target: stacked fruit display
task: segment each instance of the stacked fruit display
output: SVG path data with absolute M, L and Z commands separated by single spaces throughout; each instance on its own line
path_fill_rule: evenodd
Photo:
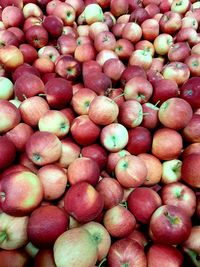
M 0 207 L 0 267 L 23 267 L 27 266 L 42 267 L 93 267 L 97 266 L 120 267 L 163 267 L 200 266 L 200 45 L 200 2 L 192 0 L 64 0 L 0 0 Z

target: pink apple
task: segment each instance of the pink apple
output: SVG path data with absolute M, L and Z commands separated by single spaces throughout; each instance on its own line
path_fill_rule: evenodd
M 73 24 L 75 20 L 75 11 L 73 7 L 69 4 L 65 2 L 61 2 L 56 5 L 54 11 L 53 9 L 52 15 L 53 15 L 59 18 L 63 21 L 64 25 L 68 26 L 69 25 L 73 25 Z
M 182 24 L 182 18 L 180 14 L 176 12 L 172 11 L 168 11 L 164 13 L 163 13 L 162 17 L 161 17 L 159 22 L 160 28 L 163 33 L 172 34 L 172 35 L 180 29 Z
M 18 27 L 22 26 L 22 25 L 24 21 L 24 16 L 22 11 L 19 7 L 13 6 L 8 6 L 4 8 L 2 12 L 2 20 L 6 28 L 11 27 Z
M 114 49 L 116 42 L 116 40 L 114 34 L 111 32 L 107 30 L 108 31 L 103 31 L 96 35 L 95 34 L 94 41 L 94 46 L 97 51 L 98 52 L 99 52 L 105 49 L 111 50 L 115 50 Z
M 128 24 L 127 22 L 123 28 L 122 33 L 122 38 L 128 39 L 129 40 L 134 44 L 138 42 L 141 38 L 142 36 L 142 29 L 137 23 L 133 22 L 128 22 Z
M 61 155 L 61 152 L 62 146 L 60 141 L 56 135 L 52 133 L 44 131 L 36 131 L 28 140 L 26 144 L 26 152 L 28 157 L 31 161 L 37 165 L 42 166 L 57 161 Z
M 80 62 L 83 62 L 95 59 L 97 51 L 96 53 L 96 51 L 93 45 L 94 44 L 86 43 L 85 44 L 81 44 L 76 47 L 74 53 L 74 58 Z
M 125 68 L 125 66 L 121 60 L 119 59 L 110 59 L 106 61 L 103 65 L 103 71 L 113 82 L 113 83 L 118 81 L 119 79 L 120 81 L 120 78 Z
M 142 32 L 143 37 L 145 40 L 152 41 L 159 35 L 159 25 L 158 21 L 152 18 L 151 19 L 147 19 L 141 24 Z
M 189 45 L 187 44 L 189 43 L 183 42 L 177 42 L 171 46 L 168 51 L 168 59 L 171 61 L 175 61 L 184 62 L 185 59 L 190 56 L 190 50 L 191 50 Z

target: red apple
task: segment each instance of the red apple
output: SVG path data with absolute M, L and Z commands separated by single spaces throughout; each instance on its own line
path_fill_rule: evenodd
M 199 84 L 200 78 L 198 77 L 193 77 L 185 81 L 185 83 L 181 86 L 180 90 L 180 94 L 181 98 L 185 99 L 192 107 L 193 108 L 198 108 L 200 107 L 199 94 Z
M 112 50 L 114 50 L 116 42 L 116 39 L 113 33 L 107 30 L 108 31 L 103 31 L 96 35 L 95 34 L 94 41 L 94 46 L 97 51 L 98 52 L 99 52 L 105 49 Z
M 152 18 L 148 19 L 146 19 L 141 25 L 143 38 L 146 40 L 151 41 L 153 41 L 159 34 L 159 25 L 158 21 Z
M 0 253 L 1 262 L 1 266 L 8 267 L 9 267 L 14 263 L 16 267 L 27 266 L 28 266 L 29 262 L 29 257 L 27 253 L 22 249 L 17 249 L 15 250 L 1 250 Z
M 155 105 L 149 102 L 147 102 L 142 105 L 143 119 L 141 123 L 141 127 L 142 126 L 148 129 L 155 129 L 158 125 L 159 124 L 158 115 L 159 108 Z
M 2 48 L 8 45 L 18 46 L 19 44 L 19 42 L 17 36 L 13 33 L 7 30 L 2 29 L 0 32 L 0 42 L 1 40 L 0 47 Z
M 175 61 L 184 62 L 185 59 L 190 56 L 190 50 L 191 50 L 189 45 L 187 44 L 189 43 L 183 42 L 176 42 L 176 43 L 172 45 L 169 49 L 168 54 L 168 59 L 171 61 Z
M 134 11 L 130 13 L 130 16 L 129 21 L 132 21 L 138 23 L 140 26 L 146 19 L 150 19 L 150 15 L 148 13 L 146 9 L 138 6 L 139 7 L 137 7 L 133 10 Z
M 2 151 L 0 159 L 0 170 L 6 169 L 7 168 L 14 162 L 16 155 L 16 148 L 12 141 L 6 136 L 5 135 L 0 137 L 0 150 Z
M 61 19 L 59 17 L 52 15 L 48 15 L 50 16 L 46 16 L 43 21 L 43 26 L 48 32 L 50 36 L 57 38 L 62 34 L 63 27 L 63 23 Z
M 121 38 L 121 39 L 116 40 L 115 48 L 114 50 L 117 55 L 119 58 L 119 59 L 123 60 L 124 59 L 128 59 L 132 53 L 134 49 L 134 46 L 131 41 L 125 38 Z
M 58 3 L 52 13 L 52 15 L 56 16 L 62 20 L 64 24 L 64 25 L 68 26 L 69 25 L 73 25 L 73 24 L 75 20 L 75 16 L 76 16 L 74 8 L 69 4 L 66 2 L 62 2 Z
M 161 31 L 168 34 L 172 34 L 172 35 L 180 29 L 182 24 L 182 18 L 180 14 L 176 12 L 172 11 L 168 11 L 164 13 L 163 13 L 162 17 L 161 17 L 159 22 L 160 28 Z M 162 6 L 162 3 L 161 4 Z
M 190 70 L 191 76 L 196 77 L 194 76 L 199 77 L 200 75 L 200 55 L 196 54 L 193 54 L 189 56 L 185 59 L 184 63 L 186 63 Z
M 153 189 L 145 187 L 140 187 L 132 191 L 128 197 L 127 201 L 128 205 L 128 208 L 138 221 L 144 224 L 148 224 L 153 213 L 156 209 L 162 205 L 162 202 L 160 196 Z
M 25 74 L 32 74 L 37 76 L 40 77 L 40 74 L 38 70 L 33 66 L 29 64 L 25 63 L 17 67 L 13 73 L 12 74 L 12 78 L 14 82 L 21 76 Z
M 61 154 L 62 146 L 60 141 L 56 135 L 52 133 L 44 131 L 36 131 L 28 140 L 26 144 L 26 152 L 28 157 L 31 161 L 37 165 L 42 166 L 56 161 L 60 158 Z
M 127 150 L 123 149 L 117 152 L 110 152 L 108 155 L 107 165 L 106 169 L 108 173 L 112 175 L 114 172 L 115 167 L 118 161 L 118 160 L 127 155 L 131 155 L 130 154 Z
M 62 196 L 66 189 L 67 181 L 67 176 L 64 170 L 60 167 L 55 164 L 49 164 L 44 166 L 39 169 L 37 174 L 43 186 L 44 192 L 44 199 L 48 201 L 57 199 Z
M 192 226 L 190 218 L 188 214 L 183 210 L 173 205 L 163 205 L 156 209 L 156 210 L 153 214 L 150 221 L 149 228 L 150 235 L 153 241 L 159 243 L 167 245 L 176 245 L 184 242 L 189 236 L 190 235 Z
M 103 65 L 103 71 L 113 82 L 113 83 L 118 81 L 120 78 L 125 68 L 125 66 L 121 60 L 119 59 L 114 59 L 114 58 L 106 61 Z
M 36 49 L 29 44 L 23 43 L 24 44 L 20 44 L 19 48 L 22 53 L 24 58 L 24 62 L 29 64 L 33 63 L 38 56 L 37 51 Z
M 61 209 L 55 206 L 51 205 L 46 205 L 48 206 L 42 206 L 35 209 L 31 214 L 29 218 L 27 229 L 28 237 L 31 242 L 36 246 L 40 248 L 42 247 L 43 248 L 50 247 L 54 244 L 56 240 L 61 234 L 67 230 L 68 226 L 68 217 L 66 213 Z
M 134 45 L 136 43 L 141 39 L 142 35 L 142 28 L 135 22 L 127 22 L 123 28 L 122 33 L 122 38 L 130 40 Z
M 30 171 L 23 170 L 25 171 L 20 171 L 11 173 L 3 177 L 0 182 L 1 188 L 0 197 L 1 195 L 0 201 L 2 210 L 8 214 L 15 216 L 26 216 L 31 212 L 41 203 L 43 196 L 43 189 L 42 184 L 39 179 L 35 174 Z
M 199 129 L 200 123 L 199 125 L 200 115 L 198 114 L 193 114 L 193 116 L 189 123 L 186 126 L 183 130 L 183 136 L 185 140 L 191 143 L 199 143 L 200 139 L 199 140 L 199 135 L 200 127 Z
M 132 232 L 135 228 L 136 224 L 136 221 L 134 215 L 128 210 L 124 207 L 120 205 L 116 205 L 107 210 L 104 215 L 103 219 L 103 223 L 105 227 L 111 236 L 117 238 L 122 238 L 126 236 Z
M 25 37 L 27 42 L 31 45 L 37 49 L 42 47 L 46 45 L 47 45 L 48 41 L 48 33 L 46 29 L 43 26 L 39 25 L 34 25 L 27 29 L 27 31 L 25 33 Z
M 103 198 L 97 190 L 90 184 L 86 182 L 80 182 L 71 186 L 66 193 L 64 199 L 64 207 L 68 214 L 72 216 L 78 221 L 82 223 L 85 223 L 93 220 L 102 212 L 103 208 Z
M 175 130 L 164 127 L 164 128 L 157 129 L 153 136 L 152 145 L 152 154 L 161 160 L 169 160 L 178 158 L 181 153 L 183 145 L 183 143 L 182 136 Z
M 37 253 L 34 258 L 34 265 L 38 267 L 56 267 L 53 254 L 53 249 L 40 249 Z
M 146 78 L 146 73 L 143 68 L 137 65 L 133 65 L 131 66 L 127 66 L 123 72 L 120 79 L 121 84 L 124 86 L 128 81 L 136 76 L 140 76 Z

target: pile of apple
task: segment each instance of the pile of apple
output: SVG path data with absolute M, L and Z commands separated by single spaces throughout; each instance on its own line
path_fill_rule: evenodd
M 0 207 L 0 267 L 93 267 L 97 266 L 120 267 L 200 267 L 200 2 L 191 0 L 21 0 L 0 0 Z

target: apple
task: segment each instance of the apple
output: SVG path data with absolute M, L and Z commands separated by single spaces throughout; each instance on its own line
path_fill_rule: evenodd
M 97 35 L 104 31 L 105 31 L 109 32 L 109 28 L 107 24 L 105 23 L 107 22 L 96 21 L 98 22 L 95 22 L 90 25 L 89 26 L 89 36 L 93 41 Z M 113 39 L 115 37 L 111 35 L 110 35 L 111 36 L 112 36 Z
M 6 30 L 2 29 L 0 32 L 0 48 L 2 48 L 8 45 L 16 46 L 16 48 L 19 44 L 19 42 L 17 36 L 13 33 L 5 29 Z
M 67 176 L 64 170 L 60 167 L 55 164 L 47 164 L 39 169 L 37 174 L 43 186 L 44 192 L 44 199 L 48 201 L 50 200 L 54 200 L 60 198 L 64 193 L 66 189 L 67 181 Z
M 57 17 L 62 20 L 62 21 L 65 26 L 69 26 L 73 25 L 73 24 L 75 20 L 75 16 L 76 16 L 74 8 L 69 4 L 66 2 L 59 2 L 55 7 L 55 8 L 51 14 Z
M 23 1 L 21 0 L 1 0 L 0 3 L 1 7 L 4 8 L 11 5 L 15 6 L 21 9 L 23 8 Z
M 95 59 L 97 51 L 96 53 L 96 51 L 93 45 L 89 43 L 84 43 L 86 44 L 81 44 L 77 46 L 74 52 L 74 58 L 80 62 L 82 62 Z
M 120 81 L 123 86 L 131 79 L 135 77 L 136 76 L 141 76 L 145 78 L 147 77 L 146 74 L 145 70 L 141 67 L 137 65 L 130 65 L 132 66 L 127 66 L 123 72 L 120 78 Z
M 54 15 L 49 15 L 45 17 L 42 24 L 43 26 L 48 32 L 50 36 L 57 38 L 62 34 L 63 26 L 63 21 L 58 17 Z
M 115 44 L 116 46 L 116 41 L 115 37 L 113 33 L 107 30 L 101 32 L 96 35 L 95 34 L 94 41 L 94 46 L 97 51 L 98 52 L 99 52 L 105 49 L 112 50 L 114 50 Z
M 170 160 L 178 158 L 181 153 L 183 146 L 183 140 L 181 134 L 175 130 L 164 127 L 159 129 L 154 132 L 152 143 L 152 149 L 151 151 L 154 156 L 161 160 Z
M 108 177 L 101 179 L 98 183 L 95 188 L 100 194 L 103 197 L 104 201 L 104 209 L 107 210 L 117 205 L 122 201 L 123 197 L 123 190 L 121 186 L 117 180 L 109 177 Z
M 18 27 L 22 26 L 22 25 L 24 21 L 24 16 L 22 11 L 19 7 L 13 6 L 8 6 L 4 8 L 2 12 L 2 21 L 5 27 L 5 28 L 12 27 Z
M 191 75 L 191 76 L 196 77 L 194 76 L 199 77 L 200 75 L 200 55 L 196 54 L 193 54 L 189 56 L 185 59 L 184 63 L 185 62 L 189 68 Z
M 1 136 L 0 137 L 0 150 L 2 151 L 0 159 L 0 170 L 7 169 L 14 161 L 16 157 L 16 148 L 12 141 L 5 135 Z
M 27 266 L 28 266 L 29 262 L 29 257 L 27 253 L 22 249 L 15 249 L 11 250 L 1 250 L 0 252 L 1 262 L 1 266 L 7 267 L 11 266 L 14 261 L 16 267 Z
M 43 189 L 42 184 L 39 179 L 35 174 L 30 171 L 23 170 L 25 171 L 17 171 L 9 174 L 3 177 L 0 182 L 1 188 L 0 197 L 1 195 L 0 201 L 1 207 L 3 211 L 10 215 L 15 216 L 26 216 L 31 212 L 41 203 L 43 196 Z M 18 190 L 20 187 L 20 191 Z
M 32 74 L 37 76 L 40 77 L 40 74 L 38 70 L 33 66 L 27 63 L 23 63 L 23 64 L 17 67 L 12 74 L 12 79 L 14 83 L 20 76 L 21 76 L 25 74 Z
M 108 49 L 105 49 L 101 50 L 101 51 L 97 53 L 96 58 L 97 63 L 102 67 L 105 62 L 110 59 L 114 58 L 118 58 L 118 55 L 113 51 L 114 49 L 112 50 Z
M 192 27 L 188 27 L 186 28 L 181 28 L 176 35 L 176 42 L 188 42 L 190 46 L 192 46 L 196 44 L 196 41 L 198 41 L 198 35 L 196 30 Z
M 153 213 L 156 209 L 162 205 L 162 202 L 160 196 L 153 189 L 146 187 L 139 187 L 132 191 L 129 195 L 127 201 L 129 211 L 133 214 L 138 221 L 144 224 L 148 224 Z
M 0 215 L 1 222 L 0 225 L 0 248 L 4 250 L 13 250 L 18 249 L 22 247 L 28 243 L 27 228 L 28 220 L 28 216 L 23 216 L 19 217 L 11 216 L 4 212 L 1 212 Z
M 4 69 L 8 71 L 12 71 L 16 69 L 19 66 L 24 63 L 24 60 L 22 52 L 21 53 L 20 49 L 13 45 L 6 45 L 6 46 L 1 48 L 0 51 L 0 62 L 4 67 Z
M 148 72 L 154 71 L 159 73 L 160 72 L 161 72 L 164 65 L 164 57 L 160 56 L 156 57 L 155 56 L 152 60 L 152 63 L 150 69 L 149 68 Z
M 0 114 L 1 118 L 0 127 L 0 132 L 1 134 L 5 133 L 10 130 L 12 129 L 20 123 L 21 117 L 20 113 L 17 107 L 14 107 L 16 106 L 7 100 L 1 99 L 0 100 Z
M 128 132 L 127 130 L 122 124 L 118 123 L 112 123 L 103 127 L 100 134 L 100 141 L 104 148 L 105 147 L 108 151 L 113 152 L 117 152 L 124 148 L 127 145 L 128 141 Z
M 143 68 L 145 71 L 149 69 L 150 69 L 150 68 L 152 64 L 153 59 L 152 55 L 150 51 L 146 51 L 144 48 L 144 50 L 140 49 L 138 49 L 134 51 L 133 52 L 130 57 L 129 60 L 129 65 L 138 65 L 138 66 Z
M 60 157 L 61 155 L 62 145 L 60 141 L 56 135 L 52 133 L 45 131 L 36 131 L 35 133 L 31 135 L 26 144 L 26 152 L 29 159 L 35 164 L 39 166 L 42 166 L 57 161 Z
M 141 27 L 142 31 L 143 39 L 150 41 L 153 41 L 159 34 L 159 23 L 156 19 L 150 18 L 151 19 L 146 19 L 146 20 L 142 22 Z
M 198 143 L 191 143 L 193 144 L 189 144 L 188 147 L 187 145 L 181 155 L 183 160 L 184 159 L 189 155 L 194 154 L 199 154 L 200 152 L 200 144 Z
M 14 87 L 12 80 L 6 77 L 0 77 L 0 87 L 4 89 L 0 91 L 0 99 L 3 100 L 10 100 L 12 97 L 14 92 L 13 85 Z
M 23 25 L 23 32 L 25 33 L 30 27 L 35 26 L 42 26 L 42 19 L 38 17 L 31 16 L 27 18 L 26 18 Z
M 77 266 L 95 266 L 98 256 L 98 250 L 97 245 L 94 239 L 90 233 L 85 229 L 81 227 L 77 227 L 66 231 L 58 237 L 54 244 L 53 249 L 54 255 L 54 259 L 57 267 L 69 267 L 74 265 Z M 67 255 L 64 258 L 63 255 Z M 85 255 L 83 259 L 82 255 Z
M 155 105 L 149 102 L 147 102 L 143 104 L 142 105 L 143 119 L 141 123 L 141 127 L 142 126 L 146 128 L 152 130 L 150 129 L 155 129 L 158 125 L 159 124 L 158 115 L 159 108 Z
M 184 210 L 177 207 L 173 205 L 163 205 L 156 209 L 152 215 L 149 225 L 149 230 L 151 239 L 155 242 L 158 242 L 162 244 L 169 245 L 176 245 L 184 242 L 189 236 L 191 232 L 192 225 L 191 222 L 190 217 Z
M 127 22 L 123 28 L 122 33 L 122 38 L 130 40 L 133 44 L 137 43 L 141 39 L 142 35 L 142 28 L 135 22 Z
M 93 221 L 86 223 L 80 227 L 88 231 L 94 239 L 97 246 L 98 254 L 97 260 L 100 262 L 102 260 L 106 257 L 110 248 L 111 244 L 111 238 L 108 232 L 105 227 L 101 224 L 97 222 Z
M 180 97 L 186 100 L 190 104 L 192 108 L 196 108 L 196 109 L 200 107 L 200 103 L 198 95 L 199 95 L 199 84 L 200 78 L 198 77 L 192 77 L 185 81 L 185 82 L 180 88 Z
M 134 49 L 134 46 L 130 40 L 123 38 L 119 38 L 121 39 L 116 40 L 115 48 L 114 50 L 117 55 L 121 60 L 128 59 L 132 53 Z
M 96 3 L 92 3 L 87 5 L 86 5 L 84 10 L 83 11 L 83 15 L 87 24 L 91 25 L 93 23 L 98 21 L 103 22 L 104 18 L 103 10 L 102 9 L 100 5 Z
M 184 14 L 189 10 L 190 6 L 191 5 L 189 0 L 173 0 L 171 7 L 171 11 L 172 11 L 176 12 L 180 14 Z
M 37 58 L 33 63 L 33 65 L 41 74 L 42 75 L 48 73 L 53 73 L 55 68 L 55 64 L 54 63 L 49 57 L 45 56 Z
M 80 146 L 74 142 L 71 138 L 67 137 L 69 138 L 62 139 L 61 142 L 62 148 L 61 152 L 61 156 L 60 157 L 56 163 L 59 166 L 63 168 L 67 168 L 69 165 L 71 163 L 77 158 L 79 157 L 81 150 Z
M 24 58 L 24 62 L 30 64 L 32 64 L 38 56 L 37 51 L 36 49 L 29 44 L 23 43 L 19 45 L 19 48 L 22 53 Z
M 179 89 L 177 84 L 174 80 L 168 79 L 160 79 L 162 80 L 154 81 L 153 82 L 153 93 L 151 99 L 150 98 L 151 103 L 156 104 L 156 103 L 160 105 L 165 101 L 168 99 L 175 97 L 178 97 Z
M 26 30 L 25 35 L 26 41 L 31 45 L 37 49 L 42 47 L 46 45 L 47 45 L 48 41 L 48 33 L 46 29 L 43 26 L 39 25 L 35 25 L 30 27 Z
M 161 33 L 163 34 L 158 35 L 154 40 L 153 44 L 155 48 L 156 53 L 159 55 L 165 55 L 169 52 L 170 48 L 173 44 L 174 40 L 173 42 L 173 37 L 169 34 L 165 33 Z
M 190 75 L 190 71 L 188 66 L 184 63 L 177 61 L 173 61 L 175 62 L 171 62 L 163 67 L 162 74 L 165 79 L 169 79 L 173 80 L 178 84 L 176 85 L 180 86 L 189 79 Z
M 38 170 L 38 168 L 28 157 L 26 152 L 22 152 L 19 156 L 19 164 L 25 167 L 30 171 L 36 174 L 37 174 Z
M 142 40 L 138 41 L 135 45 L 135 50 L 145 50 L 151 53 L 152 56 L 154 56 L 155 50 L 154 46 L 150 41 L 146 40 Z
M 144 161 L 147 168 L 147 175 L 146 179 L 143 184 L 145 186 L 153 186 L 157 184 L 161 181 L 162 172 L 163 172 L 162 164 L 158 158 L 151 154 L 147 153 L 142 153 L 137 156 L 140 158 Z
M 108 154 L 108 158 L 107 162 L 106 171 L 113 176 L 115 167 L 118 161 L 118 160 L 127 155 L 131 155 L 130 154 L 127 150 L 123 149 L 117 152 L 111 152 Z
M 136 221 L 134 215 L 128 210 L 124 207 L 120 205 L 116 205 L 107 210 L 106 211 L 103 217 L 103 224 L 111 236 L 117 238 L 122 238 L 129 234 L 134 230 L 136 225 Z
M 103 65 L 103 71 L 113 82 L 114 83 L 121 79 L 120 78 L 125 68 L 125 66 L 123 62 L 119 59 L 114 58 L 107 60 Z
M 115 172 L 116 178 L 122 186 L 126 188 L 135 187 L 141 186 L 144 182 L 147 176 L 147 168 L 144 161 L 140 158 L 137 156 L 131 155 L 127 155 L 123 157 L 117 162 L 115 169 Z
M 179 159 L 174 159 L 170 160 L 167 160 L 162 163 L 162 170 L 163 168 L 161 182 L 164 184 L 170 184 L 174 182 L 178 182 L 180 180 L 181 176 L 181 171 L 182 161 Z
M 96 141 L 100 134 L 101 130 L 99 126 L 91 120 L 89 116 L 87 115 L 80 115 L 73 120 L 70 129 L 70 131 L 74 140 L 79 144 L 82 145 L 88 145 L 92 144 Z
M 28 171 L 30 170 L 26 167 L 20 164 L 14 164 L 10 166 L 4 170 L 3 171 L 1 174 L 1 178 L 3 178 L 3 176 L 5 176 L 14 172 L 23 171 Z
M 64 197 L 64 207 L 68 214 L 74 217 L 78 222 L 85 223 L 94 220 L 102 212 L 104 203 L 103 202 L 103 198 L 97 190 L 90 184 L 86 182 L 80 182 L 71 186 L 67 191 Z
M 180 182 L 172 182 L 174 183 L 170 183 L 162 187 L 161 191 L 161 195 L 162 203 L 165 205 L 172 205 L 176 206 L 181 209 L 182 209 L 191 217 L 192 217 L 195 211 L 196 207 L 196 196 L 192 189 L 189 187 L 185 185 Z
M 48 249 L 49 248 L 45 249 L 39 249 L 39 250 L 35 256 L 34 259 L 34 265 L 40 267 L 56 267 L 53 254 L 53 250 L 52 248 Z
M 192 16 L 188 16 L 190 15 L 183 17 L 182 19 L 182 23 L 181 28 L 193 27 L 196 31 L 198 28 L 198 22 L 194 15 Z
M 107 153 L 106 151 L 100 144 L 96 143 L 91 145 L 85 146 L 81 149 L 81 153 L 82 157 L 90 158 L 94 160 L 98 165 L 101 171 L 102 170 L 103 170 L 107 162 Z
M 151 148 L 152 138 L 151 134 L 149 130 L 141 126 L 137 126 L 137 127 L 128 130 L 129 139 L 126 148 L 128 152 L 134 155 L 136 155 L 150 151 Z
M 154 15 L 160 14 L 160 9 L 157 3 L 152 3 L 150 2 L 149 4 L 145 6 L 145 8 L 150 16 L 150 18 L 154 18 L 156 16 Z
M 30 215 L 27 227 L 27 232 L 29 240 L 36 246 L 40 248 L 42 248 L 51 247 L 59 236 L 68 229 L 68 217 L 66 213 L 61 209 L 55 206 L 51 205 L 45 205 L 47 206 L 42 206 L 35 209 Z
M 110 267 L 118 267 L 127 265 L 133 267 L 147 267 L 147 262 L 143 247 L 136 241 L 132 240 L 129 238 L 123 238 L 116 241 L 112 244 L 108 254 L 108 263 Z
M 32 2 L 25 4 L 23 8 L 23 14 L 25 18 L 27 18 L 31 16 L 42 18 L 43 18 L 43 13 L 41 9 L 38 5 L 35 4 L 37 3 L 30 3 Z
M 150 16 L 146 9 L 141 7 L 137 7 L 133 10 L 134 11 L 130 13 L 130 16 L 129 21 L 134 22 L 135 22 L 140 25 L 147 19 L 150 19 Z
M 158 267 L 162 265 L 164 267 L 166 267 L 170 265 L 172 267 L 178 267 L 182 266 L 184 258 L 180 251 L 175 247 L 170 245 L 158 244 L 154 244 L 152 245 L 151 245 L 147 253 L 147 258 L 148 266 L 151 267 Z
M 168 59 L 171 61 L 175 61 L 184 62 L 186 58 L 190 56 L 190 52 L 191 50 L 189 45 L 187 44 L 189 43 L 183 42 L 177 42 L 171 46 L 168 51 Z
M 85 181 L 86 182 L 94 186 L 96 185 L 99 179 L 100 175 L 100 169 L 96 161 L 90 158 L 84 157 L 83 157 L 75 159 L 71 164 L 69 164 L 67 171 L 67 177 L 70 184 L 71 185 L 73 185 L 79 182 Z
M 189 155 L 183 159 L 181 170 L 181 178 L 184 182 L 192 187 L 197 188 L 199 188 L 200 186 L 200 176 L 198 170 L 198 166 L 200 159 L 200 154 L 195 154 L 195 153 Z
M 191 54 L 200 54 L 200 44 L 197 44 L 195 45 L 191 48 Z
M 57 48 L 61 55 L 64 55 L 69 54 L 73 55 L 74 52 L 77 46 L 77 41 L 75 37 L 69 34 L 65 35 L 58 36 L 60 37 L 57 40 L 57 47 L 59 48 Z
M 166 33 L 172 35 L 178 31 L 181 28 L 182 24 L 182 18 L 180 14 L 176 12 L 170 10 L 170 11 L 165 12 L 160 19 L 159 23 L 160 27 L 160 30 L 164 33 Z M 161 4 L 162 6 L 162 3 Z
M 193 115 L 193 111 L 191 106 L 190 105 L 186 100 L 176 97 L 172 98 L 170 98 L 162 103 L 159 109 L 158 114 L 159 121 L 161 122 L 163 126 L 176 130 L 178 130 L 182 129 L 187 126 L 187 125 L 191 120 Z
M 183 130 L 182 132 L 183 134 L 184 139 L 189 142 L 192 143 L 199 143 L 199 123 L 200 115 L 198 114 L 193 114 L 193 116 L 189 123 L 186 126 Z

